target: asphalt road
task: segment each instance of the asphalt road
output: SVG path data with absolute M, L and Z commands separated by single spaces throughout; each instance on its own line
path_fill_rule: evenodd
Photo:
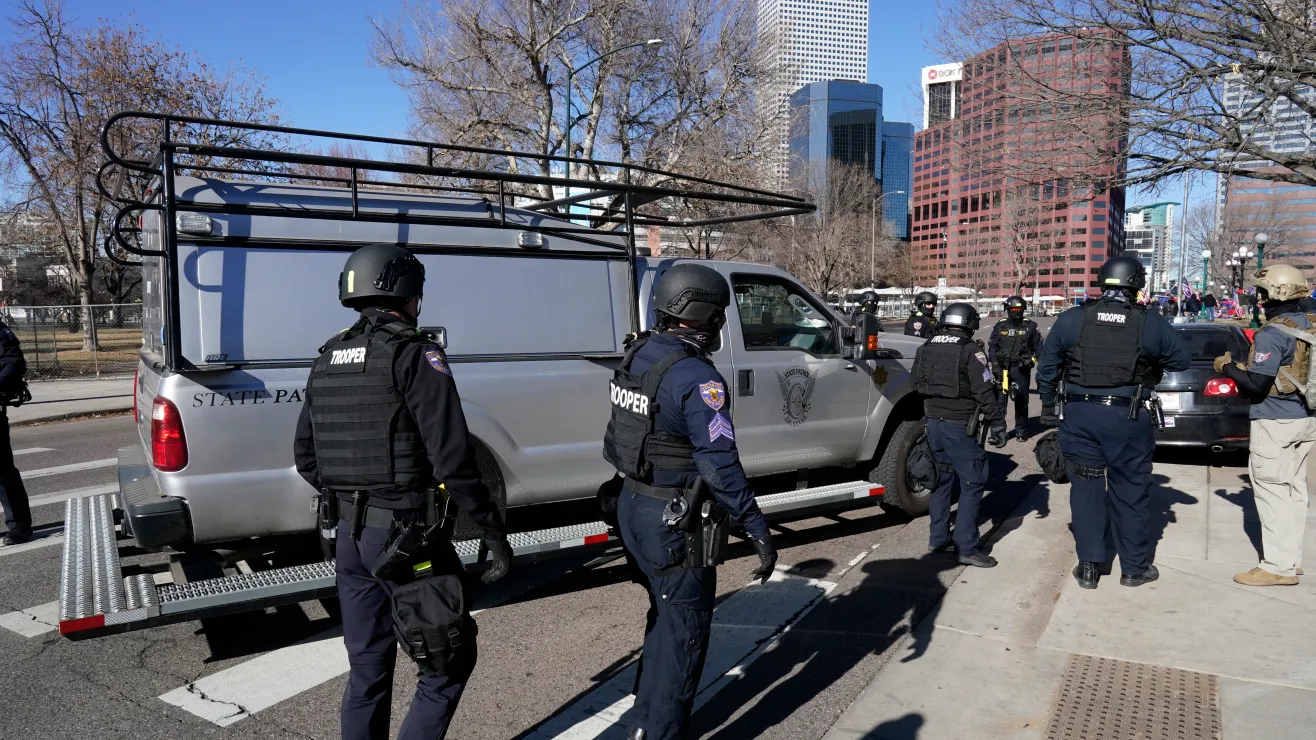
M 0 612 L 27 612 L 0 618 L 0 738 L 337 738 L 338 706 L 347 675 L 334 617 L 317 601 L 221 620 L 186 623 L 72 643 L 47 627 L 58 588 L 59 545 L 0 550 Z M 733 546 L 731 560 L 719 571 L 719 626 L 714 645 L 747 644 L 752 651 L 716 685 L 704 691 L 695 719 L 701 737 L 820 738 L 887 660 L 914 660 L 928 645 L 900 639 L 933 610 L 962 569 L 951 556 L 927 554 L 927 521 L 871 507 L 777 527 L 782 579 L 763 586 L 747 586 L 756 558 L 743 542 Z M 480 613 L 480 660 L 448 737 L 506 739 L 572 723 L 581 710 L 575 700 L 606 695 L 609 678 L 633 662 L 641 642 L 646 599 L 618 561 L 592 567 L 566 561 L 520 569 L 482 601 L 501 603 Z M 137 442 L 130 417 L 14 429 L 14 449 L 42 449 L 19 456 L 20 469 L 33 472 L 113 458 L 116 448 Z M 1002 454 L 991 454 L 993 482 L 983 505 L 983 516 L 999 524 L 1040 480 L 1029 446 L 1012 441 Z M 113 483 L 114 468 L 101 466 L 34 477 L 27 486 L 33 498 Z M 403 657 L 400 661 L 394 697 L 394 731 L 405 711 L 415 675 Z M 39 505 L 35 515 L 42 534 L 55 536 L 62 528 L 63 503 Z M 160 553 L 125 557 L 127 567 L 149 568 L 163 562 Z

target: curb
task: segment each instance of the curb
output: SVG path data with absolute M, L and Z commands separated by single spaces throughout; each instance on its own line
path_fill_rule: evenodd
M 129 414 L 133 411 L 131 404 L 121 407 L 66 412 L 19 420 L 11 420 L 9 424 L 10 428 L 28 426 L 52 422 L 65 421 L 104 416 L 116 416 Z

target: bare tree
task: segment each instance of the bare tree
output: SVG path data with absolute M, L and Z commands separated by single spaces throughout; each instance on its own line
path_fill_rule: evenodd
M 1044 227 L 1052 222 L 1053 206 L 1032 197 L 1028 186 L 1020 186 L 1012 190 L 1006 190 L 999 216 L 999 221 L 993 224 L 993 242 L 998 238 L 1004 247 L 1003 252 L 1011 261 L 1015 276 L 1013 294 L 1023 295 L 1025 288 L 1037 286 L 1042 265 L 1051 263 L 1051 242 L 1043 241 L 1052 230 Z
M 617 160 L 709 178 L 752 161 L 764 130 L 754 115 L 752 92 L 759 63 L 754 53 L 754 4 L 748 0 L 545 0 L 449 0 L 440 4 L 407 0 L 395 18 L 371 20 L 376 31 L 375 57 L 410 94 L 416 136 L 446 143 L 530 152 L 540 157 L 498 160 L 499 166 L 546 175 L 562 168 L 545 157 L 565 154 L 566 80 L 568 72 L 603 53 L 634 42 L 662 38 L 662 47 L 641 47 L 606 56 L 572 76 L 572 156 Z M 464 155 L 467 164 L 490 164 L 478 155 Z M 647 182 L 654 176 L 633 171 L 632 178 Z M 547 185 L 540 187 L 541 197 L 555 197 Z M 592 178 L 618 176 L 608 172 L 590 172 Z
M 1114 167 L 1112 185 L 1154 183 L 1192 170 L 1229 174 L 1240 168 L 1267 165 L 1248 176 L 1316 186 L 1316 149 L 1309 145 L 1316 134 L 1311 122 L 1316 113 L 1316 17 L 1309 2 L 1278 0 L 943 0 L 941 11 L 943 26 L 934 43 L 951 59 L 965 59 L 1002 43 L 1019 52 L 999 57 L 1029 101 L 1033 114 L 1064 123 L 1062 134 L 1038 141 L 1044 146 L 1069 147 L 1076 164 L 1098 161 L 1121 165 L 1127 156 L 1128 168 Z M 1274 124 L 1298 116 L 1307 146 L 1281 146 Z M 1084 131 L 1083 122 L 1095 111 L 1111 111 L 1119 122 L 1114 130 Z
M 144 30 L 135 25 L 114 26 L 105 21 L 90 29 L 79 28 L 67 17 L 59 1 L 22 0 L 12 21 L 12 41 L 0 51 L 0 160 L 20 197 L 18 207 L 54 226 L 55 241 L 84 314 L 82 323 L 84 350 L 97 349 L 95 329 L 90 313 L 96 269 L 111 205 L 97 190 L 93 180 L 101 161 L 99 130 L 111 114 L 123 110 L 159 110 L 185 115 L 272 121 L 273 100 L 267 98 L 260 83 L 240 69 L 220 73 L 183 53 L 146 38 Z M 209 137 L 198 127 L 198 138 L 208 143 L 239 144 L 247 142 L 217 133 Z M 119 130 L 115 137 L 127 152 L 141 156 L 131 145 L 133 130 Z
M 746 237 L 761 244 L 769 261 L 796 275 L 820 296 L 840 292 L 869 282 L 873 245 L 871 235 L 871 204 L 881 193 L 870 168 L 832 163 L 828 169 L 823 192 L 817 194 L 821 205 L 816 213 L 773 222 L 756 223 L 746 227 Z M 817 182 L 806 167 L 796 172 L 799 184 Z

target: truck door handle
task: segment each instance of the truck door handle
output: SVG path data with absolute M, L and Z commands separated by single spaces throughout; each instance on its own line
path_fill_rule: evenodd
M 737 396 L 754 396 L 754 371 L 751 369 L 747 370 L 737 370 Z
M 855 372 L 859 371 L 856 365 L 852 363 L 845 363 L 843 366 L 845 370 Z

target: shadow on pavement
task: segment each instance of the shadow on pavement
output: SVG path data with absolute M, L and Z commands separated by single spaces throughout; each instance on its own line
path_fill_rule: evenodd
M 1261 524 L 1256 510 L 1253 489 L 1249 486 L 1232 493 L 1220 487 L 1214 491 L 1214 495 L 1232 504 L 1240 507 L 1243 511 L 1243 523 L 1244 531 L 1257 554 L 1258 561 L 1262 558 Z
M 1168 486 L 1169 480 L 1168 476 L 1152 474 L 1148 527 L 1148 540 L 1153 563 L 1157 548 L 1169 524 L 1177 521 L 1174 509 L 1175 504 L 1192 505 L 1201 503 L 1198 498 Z M 1113 550 L 1108 536 L 1108 550 Z
M 900 718 L 883 723 L 864 735 L 862 740 L 917 740 L 920 731 L 925 722 L 923 715 L 916 713 L 910 713 Z

